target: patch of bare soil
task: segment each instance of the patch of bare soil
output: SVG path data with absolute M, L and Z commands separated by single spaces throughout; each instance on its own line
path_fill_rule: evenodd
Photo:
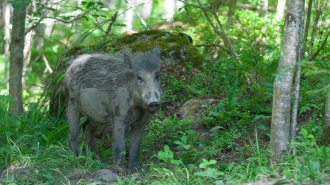
M 273 184 L 280 182 L 278 181 L 282 181 L 282 182 L 278 184 L 281 184 L 292 185 L 294 183 L 288 180 L 284 180 L 280 178 L 265 178 L 259 181 L 254 182 L 244 183 L 241 185 L 275 185 Z

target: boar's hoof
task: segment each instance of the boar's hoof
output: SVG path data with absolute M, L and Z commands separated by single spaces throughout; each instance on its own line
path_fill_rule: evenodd
M 148 109 L 150 112 L 154 112 L 158 110 L 159 110 L 160 106 L 161 105 L 157 102 L 153 102 L 148 105 Z

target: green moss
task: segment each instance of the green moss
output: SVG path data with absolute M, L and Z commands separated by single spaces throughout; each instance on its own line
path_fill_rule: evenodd
M 181 64 L 185 64 L 187 62 L 192 62 L 195 67 L 197 67 L 205 60 L 198 51 L 196 47 L 191 43 L 191 39 L 189 36 L 182 33 L 176 33 L 166 32 L 155 30 L 151 30 L 129 35 L 125 35 L 118 39 L 118 43 L 117 41 L 114 45 L 117 51 L 125 47 L 129 47 L 132 53 L 139 51 L 143 52 L 151 50 L 153 48 L 157 47 L 161 48 L 162 52 L 162 57 L 169 60 L 174 61 L 169 63 Z
M 177 64 L 181 64 L 185 65 L 186 62 L 192 62 L 194 67 L 198 67 L 204 60 L 203 56 L 199 53 L 197 49 L 192 43 L 191 38 L 187 35 L 183 33 L 167 32 L 155 30 L 150 30 L 128 35 L 124 35 L 119 38 L 110 37 L 106 39 L 100 38 L 99 42 L 96 42 L 97 44 L 89 46 L 78 46 L 71 49 L 66 53 L 65 57 L 74 57 L 81 54 L 88 53 L 99 52 L 112 53 L 117 52 L 121 50 L 126 47 L 130 49 L 133 54 L 138 51 L 143 52 L 149 51 L 155 47 L 159 47 L 162 51 L 162 57 L 166 62 L 164 63 Z

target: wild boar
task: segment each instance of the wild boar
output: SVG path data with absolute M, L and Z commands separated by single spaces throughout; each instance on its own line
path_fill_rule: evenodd
M 145 127 L 153 113 L 160 109 L 162 93 L 161 89 L 160 68 L 160 49 L 156 48 L 148 52 L 138 52 L 133 55 L 126 49 L 120 54 L 88 54 L 82 55 L 75 59 L 65 72 L 64 83 L 67 95 L 67 106 L 66 113 L 70 128 L 70 145 L 75 155 L 78 156 L 78 142 L 79 124 L 80 116 L 84 115 L 88 117 L 86 124 L 85 138 L 91 151 L 98 153 L 94 138 L 95 129 L 101 124 L 108 124 L 113 130 L 113 163 L 122 166 L 124 165 L 125 147 L 125 136 L 127 131 L 130 130 L 129 171 L 134 172 L 138 167 L 138 156 L 141 137 Z

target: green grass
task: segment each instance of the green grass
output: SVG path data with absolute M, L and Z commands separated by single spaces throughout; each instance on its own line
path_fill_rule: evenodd
M 218 131 L 210 130 L 209 132 L 199 133 L 192 129 L 192 120 L 179 120 L 175 117 L 169 117 L 162 120 L 154 119 L 148 127 L 142 141 L 141 152 L 144 157 L 142 168 L 139 174 L 138 178 L 130 176 L 122 176 L 116 184 L 236 184 L 268 178 L 273 179 L 281 179 L 285 177 L 285 181 L 297 184 L 326 184 L 330 180 L 328 176 L 330 168 L 329 147 L 319 146 L 316 141 L 318 133 L 309 129 L 302 129 L 296 142 L 292 144 L 297 147 L 297 156 L 286 155 L 281 163 L 274 165 L 269 162 L 269 144 L 259 140 L 264 137 L 268 137 L 265 126 L 256 124 L 253 133 L 245 133 L 236 129 L 227 130 L 217 127 Z M 103 163 L 96 159 L 95 155 L 90 153 L 84 143 L 80 147 L 80 156 L 76 159 L 67 146 L 66 141 L 68 129 L 65 122 L 48 116 L 38 108 L 32 109 L 23 117 L 13 117 L 9 115 L 6 109 L 10 100 L 9 96 L 0 96 L 0 102 L 2 106 L 0 113 L 1 117 L 1 145 L 0 149 L 1 159 L 2 176 L 0 180 L 0 184 L 38 184 L 42 183 L 53 184 L 88 184 L 94 182 L 93 175 L 98 169 L 105 168 L 111 164 L 110 160 Z M 266 117 L 260 116 L 254 119 L 253 124 L 259 121 L 270 120 Z M 316 122 L 306 122 L 305 128 L 315 127 Z M 236 158 L 229 158 L 228 155 L 236 155 Z M 211 135 L 205 139 L 206 133 Z
M 193 120 L 185 119 L 181 120 L 174 116 L 166 116 L 166 110 L 161 110 L 148 126 L 141 142 L 141 170 L 137 178 L 133 176 L 121 176 L 116 184 L 237 184 L 265 179 L 272 179 L 299 184 L 327 184 L 330 180 L 328 176 L 330 169 L 329 147 L 318 145 L 322 131 L 322 123 L 320 116 L 322 109 L 322 98 L 312 93 L 304 95 L 313 98 L 313 103 L 303 101 L 301 111 L 302 116 L 301 129 L 295 142 L 290 144 L 296 147 L 298 153 L 294 156 L 290 154 L 284 156 L 282 162 L 275 164 L 270 164 L 269 151 L 270 114 L 269 102 L 271 97 L 269 87 L 261 82 L 249 86 L 238 79 L 231 82 L 226 80 L 230 74 L 218 75 L 224 72 L 220 69 L 215 70 L 219 63 L 215 62 L 205 66 L 189 81 L 184 82 L 165 75 L 168 86 L 164 88 L 164 97 L 168 104 L 178 106 L 188 100 L 172 96 L 189 94 L 193 97 L 202 97 L 208 94 L 217 94 L 216 88 L 225 94 L 216 107 L 209 107 L 202 117 L 199 126 L 200 130 L 193 129 Z M 67 148 L 68 125 L 65 119 L 49 116 L 46 105 L 27 104 L 25 114 L 13 118 L 7 111 L 9 102 L 13 100 L 9 96 L 1 95 L 0 100 L 0 161 L 2 175 L 0 179 L 0 184 L 80 184 L 101 183 L 99 179 L 93 179 L 96 170 L 104 168 L 109 168 L 111 148 L 101 148 L 108 158 L 102 162 L 93 154 L 88 151 L 81 134 L 80 140 L 79 157 L 75 158 L 72 152 Z M 302 91 L 313 88 L 310 81 L 306 80 L 302 83 Z M 100 141 L 101 146 L 111 146 L 108 139 Z M 216 77 L 218 81 L 225 81 L 218 84 L 207 77 Z M 199 88 L 198 94 L 192 92 Z M 250 92 L 245 91 L 250 87 Z
M 260 17 L 255 12 L 237 10 L 235 15 L 236 23 L 227 33 L 240 57 L 240 63 L 233 59 L 224 51 L 215 47 L 198 47 L 199 50 L 207 60 L 196 70 L 188 60 L 186 66 L 174 66 L 185 75 L 181 78 L 176 74 L 163 74 L 163 106 L 147 127 L 141 142 L 140 159 L 141 169 L 137 175 L 122 175 L 115 184 L 185 184 L 189 185 L 210 184 L 236 184 L 267 179 L 272 179 L 280 184 L 290 182 L 296 185 L 311 184 L 330 184 L 330 159 L 329 155 L 330 147 L 320 145 L 323 128 L 323 112 L 325 92 L 324 87 L 328 84 L 329 58 L 328 50 L 322 51 L 322 57 L 308 64 L 302 63 L 303 73 L 301 84 L 301 96 L 299 102 L 299 130 L 296 141 L 289 144 L 297 149 L 296 155 L 286 153 L 278 164 L 270 163 L 270 126 L 271 122 L 272 88 L 278 62 L 281 57 L 280 44 L 283 23 Z M 88 151 L 81 133 L 80 138 L 79 157 L 76 158 L 67 146 L 68 125 L 65 118 L 49 116 L 48 105 L 39 105 L 34 102 L 40 97 L 30 91 L 36 92 L 32 88 L 25 91 L 26 104 L 25 113 L 19 116 L 12 116 L 8 111 L 9 102 L 13 101 L 8 95 L 6 88 L 0 92 L 0 184 L 107 184 L 94 177 L 96 170 L 106 168 L 111 170 L 111 139 L 105 138 L 98 141 L 102 155 L 107 157 L 102 161 Z M 222 43 L 221 39 L 205 21 L 199 9 L 191 8 L 177 16 L 177 20 L 194 24 L 185 31 L 193 37 L 194 44 L 215 43 Z M 198 129 L 193 128 L 196 120 L 180 119 L 175 116 L 177 109 L 190 99 L 208 97 L 217 98 L 218 105 L 208 105 L 199 122 Z M 35 62 L 29 75 L 28 84 L 37 84 L 45 82 L 41 78 L 44 68 L 39 66 L 44 62 Z M 53 68 L 57 65 L 57 58 L 53 52 L 48 49 L 47 56 Z M 49 44 L 58 48 L 57 54 L 64 50 L 58 42 Z M 81 24 L 88 25 L 86 29 L 93 25 L 84 20 Z M 0 64 L 0 75 L 3 75 L 3 68 Z M 3 55 L 0 55 L 0 63 L 3 63 Z M 226 20 L 225 16 L 220 15 L 221 20 Z M 55 35 L 61 39 L 66 36 Z M 39 50 L 31 54 L 39 54 Z M 195 19 L 188 20 L 189 16 Z

